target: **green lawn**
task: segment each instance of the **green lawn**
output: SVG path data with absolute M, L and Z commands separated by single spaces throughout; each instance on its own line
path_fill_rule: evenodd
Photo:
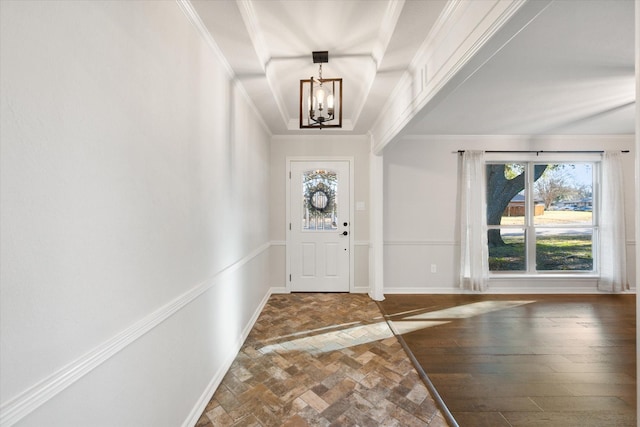
M 541 215 L 535 216 L 535 225 L 547 225 L 551 224 L 556 225 L 587 224 L 591 224 L 593 216 L 592 212 L 570 211 L 546 211 Z M 519 225 L 524 224 L 524 216 L 514 216 L 512 217 L 506 216 L 501 217 L 501 225 Z
M 537 270 L 563 270 L 588 271 L 593 269 L 592 248 L 592 235 L 566 235 L 558 239 L 558 236 L 546 237 L 539 237 L 536 242 L 537 266 Z
M 537 261 L 536 270 L 541 271 L 590 271 L 593 267 L 591 235 L 555 235 L 538 237 L 536 243 Z M 490 271 L 525 271 L 525 250 L 524 239 L 520 237 L 504 237 L 505 246 L 492 248 L 489 249 L 489 265 Z

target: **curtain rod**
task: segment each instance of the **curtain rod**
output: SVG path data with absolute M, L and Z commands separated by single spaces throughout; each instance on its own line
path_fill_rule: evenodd
M 538 155 L 542 153 L 590 153 L 601 154 L 605 152 L 604 150 L 550 150 L 524 150 L 520 151 L 514 150 L 485 150 L 484 153 L 534 153 Z M 457 153 L 462 155 L 466 150 L 458 150 Z M 621 150 L 620 153 L 629 153 L 631 150 Z

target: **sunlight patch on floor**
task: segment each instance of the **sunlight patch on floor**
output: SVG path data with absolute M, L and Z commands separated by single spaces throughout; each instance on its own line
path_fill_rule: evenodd
M 406 319 L 411 320 L 436 319 L 456 319 L 469 318 L 496 311 L 503 310 L 533 303 L 536 301 L 531 300 L 529 301 L 484 301 L 452 307 L 440 310 L 403 317 L 402 322 Z
M 424 329 L 438 326 L 449 323 L 451 322 L 447 321 L 411 321 L 399 320 L 401 321 L 394 320 L 392 322 L 392 326 L 395 332 L 400 335 Z
M 287 335 L 283 335 L 268 339 L 264 340 L 265 342 L 282 341 L 286 341 L 295 337 L 304 337 L 329 332 L 333 330 L 343 330 L 347 327 L 353 325 L 361 325 L 362 322 L 350 322 L 348 323 L 338 324 L 314 329 L 310 329 L 293 333 Z
M 276 344 L 271 344 L 261 348 L 259 351 L 264 354 L 275 352 L 279 353 L 296 351 L 314 354 L 339 350 L 360 345 L 390 338 L 394 336 L 386 322 L 383 321 L 376 323 L 354 326 L 312 335 L 280 342 Z

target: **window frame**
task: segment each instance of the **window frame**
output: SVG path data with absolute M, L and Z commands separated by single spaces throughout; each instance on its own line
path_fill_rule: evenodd
M 525 175 L 525 219 L 523 224 L 509 225 L 490 225 L 485 222 L 487 230 L 496 229 L 502 230 L 506 229 L 523 230 L 525 242 L 525 270 L 489 270 L 488 274 L 493 277 L 518 276 L 535 276 L 546 277 L 560 275 L 564 277 L 574 276 L 578 277 L 593 276 L 599 276 L 599 234 L 601 174 L 601 155 L 589 153 L 553 154 L 546 155 L 542 153 L 492 153 L 485 156 L 485 171 L 487 165 L 513 163 L 524 164 L 526 170 Z M 557 163 L 578 164 L 591 164 L 593 181 L 592 192 L 592 221 L 591 225 L 581 224 L 570 225 L 571 228 L 583 228 L 592 230 L 591 239 L 592 270 L 537 270 L 536 259 L 537 229 L 562 229 L 568 226 L 561 224 L 536 225 L 534 213 L 535 206 L 533 173 L 535 164 L 559 164 Z M 484 184 L 484 190 L 487 195 L 486 178 Z

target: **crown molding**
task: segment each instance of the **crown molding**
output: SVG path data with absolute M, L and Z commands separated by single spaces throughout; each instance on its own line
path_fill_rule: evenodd
M 455 80 L 462 82 L 471 76 L 525 27 L 542 13 L 551 2 L 547 1 L 529 2 L 522 0 L 483 2 L 472 2 L 461 0 L 453 0 L 442 12 L 436 23 L 411 63 L 412 67 L 406 72 L 380 113 L 372 132 L 375 136 L 374 151 L 378 155 L 391 142 L 395 139 L 416 115 L 431 101 L 437 96 L 447 96 L 443 91 L 448 84 L 453 91 Z M 481 48 L 487 45 L 490 40 L 497 42 L 494 49 L 475 59 Z M 514 23 L 511 18 L 527 4 L 528 8 L 521 19 Z M 512 26 L 497 40 L 494 36 L 508 24 Z M 463 75 L 461 72 L 465 66 L 471 66 Z
M 290 116 L 280 92 L 275 89 L 278 87 L 274 84 L 275 80 L 270 70 L 269 64 L 271 63 L 272 59 L 268 50 L 263 31 L 256 16 L 255 9 L 251 0 L 235 0 L 259 61 L 264 71 L 266 80 L 278 110 L 285 126 L 289 123 Z
M 218 59 L 237 90 L 240 93 L 256 116 L 258 122 L 267 133 L 272 137 L 272 132 L 264 120 L 260 112 L 248 94 L 246 89 L 238 78 L 228 61 L 224 55 L 206 26 L 189 0 L 175 0 L 178 5 L 189 21 L 194 27 Z
M 414 141 L 434 141 L 471 142 L 475 143 L 480 142 L 523 142 L 523 143 L 559 141 L 568 142 L 601 142 L 601 141 L 621 143 L 632 143 L 635 136 L 634 134 L 616 134 L 612 135 L 602 134 L 603 135 L 587 134 L 583 135 L 579 134 L 538 135 L 508 134 L 497 134 L 493 135 L 481 134 L 462 134 L 458 135 L 454 134 L 432 134 L 426 135 L 412 134 L 402 135 L 401 140 Z
M 367 84 L 363 92 L 362 100 L 355 110 L 351 121 L 352 123 L 350 131 L 356 125 L 363 110 L 372 88 L 375 82 L 377 73 L 385 55 L 388 47 L 405 4 L 405 0 L 392 1 L 392 0 L 387 3 L 387 9 L 385 13 L 371 57 L 374 68 L 372 75 Z

